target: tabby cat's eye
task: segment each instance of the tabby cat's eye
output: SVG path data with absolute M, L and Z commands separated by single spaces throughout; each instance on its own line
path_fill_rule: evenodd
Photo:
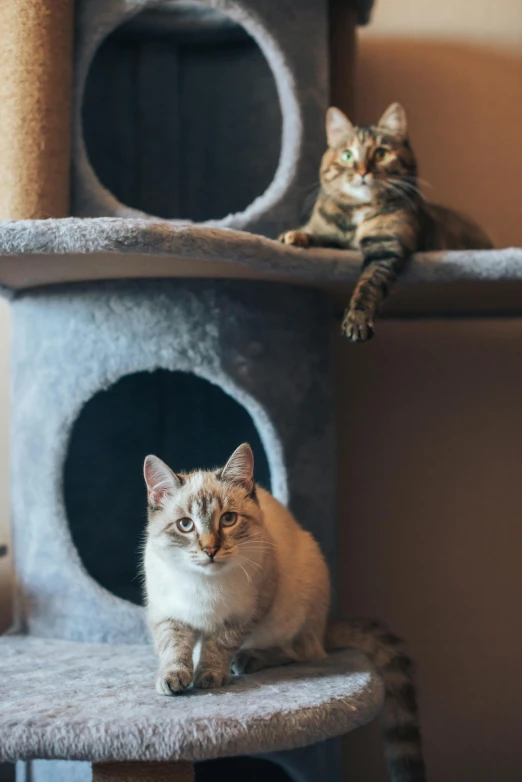
M 344 162 L 351 162 L 353 159 L 353 155 L 352 151 L 347 149 L 342 152 L 341 157 Z
M 379 147 L 375 150 L 374 157 L 377 161 L 381 161 L 385 159 L 388 155 L 389 154 L 389 150 L 383 147 Z
M 176 523 L 179 530 L 183 533 L 187 533 L 191 532 L 194 528 L 194 522 L 189 518 L 180 518 Z
M 229 527 L 234 525 L 237 520 L 237 513 L 233 512 L 225 512 L 221 517 L 221 525 L 225 527 Z

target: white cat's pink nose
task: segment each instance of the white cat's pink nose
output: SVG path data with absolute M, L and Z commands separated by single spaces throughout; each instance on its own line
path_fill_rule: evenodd
M 215 556 L 219 550 L 220 546 L 204 546 L 202 550 L 208 555 L 210 559 L 214 559 Z

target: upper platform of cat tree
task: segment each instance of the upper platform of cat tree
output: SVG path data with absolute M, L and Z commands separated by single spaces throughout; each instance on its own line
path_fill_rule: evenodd
M 0 222 L 0 286 L 7 297 L 21 290 L 50 285 L 112 279 L 151 278 L 205 278 L 248 279 L 305 285 L 329 291 L 341 307 L 358 277 L 361 261 L 358 253 L 326 249 L 303 250 L 284 246 L 265 237 L 235 230 L 140 219 L 100 218 L 86 219 L 69 218 L 57 220 Z M 522 248 L 509 248 L 489 251 L 453 251 L 419 254 L 413 259 L 387 306 L 389 314 L 467 314 L 522 313 Z

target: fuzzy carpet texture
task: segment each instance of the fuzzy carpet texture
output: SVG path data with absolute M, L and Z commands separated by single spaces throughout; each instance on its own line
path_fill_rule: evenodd
M 154 689 L 156 661 L 151 647 L 130 645 L 88 644 L 42 639 L 8 636 L 0 640 L 0 761 L 36 758 L 66 758 L 74 760 L 195 760 L 300 747 L 345 733 L 373 719 L 382 707 L 383 685 L 363 654 L 349 651 L 336 654 L 318 664 L 288 666 L 234 679 L 231 685 L 218 691 L 196 691 L 172 698 L 157 695 Z

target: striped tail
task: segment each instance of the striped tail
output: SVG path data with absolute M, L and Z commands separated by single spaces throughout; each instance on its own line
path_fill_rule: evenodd
M 385 750 L 391 782 L 426 782 L 426 772 L 423 758 L 416 689 L 414 681 L 414 667 L 412 661 L 406 652 L 402 640 L 376 621 L 368 620 L 330 620 L 326 634 L 326 651 L 353 648 L 365 652 L 383 679 L 385 690 L 385 698 L 382 716 Z

